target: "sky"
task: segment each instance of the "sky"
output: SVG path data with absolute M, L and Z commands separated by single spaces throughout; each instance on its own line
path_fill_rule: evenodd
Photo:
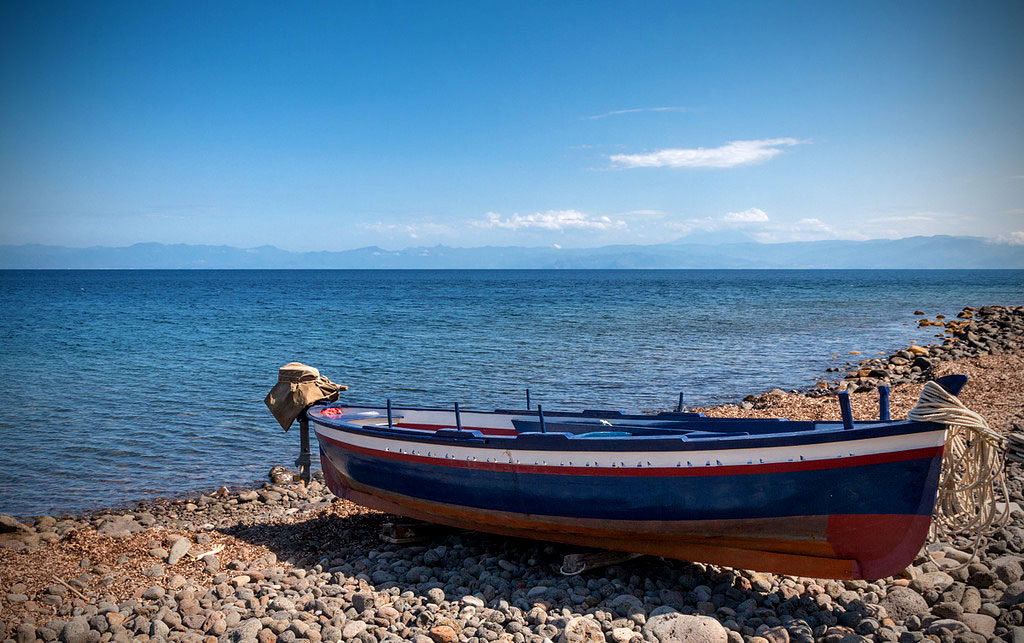
M 148 242 L 280 247 L 291 250 L 337 250 L 374 245 L 383 247 L 516 245 L 576 247 L 692 240 L 792 240 L 894 238 L 924 234 L 971 235 L 1024 244 L 1024 2 L 369 2 L 9 2 L 0 5 L 0 244 L 121 245 Z

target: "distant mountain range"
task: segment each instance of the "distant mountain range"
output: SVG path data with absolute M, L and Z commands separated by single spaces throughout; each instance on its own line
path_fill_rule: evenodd
M 342 251 L 292 252 L 269 246 L 246 248 L 201 245 L 141 243 L 125 247 L 100 247 L 74 248 L 31 244 L 0 246 L 0 269 L 287 269 L 310 268 L 333 269 L 454 269 L 535 268 L 560 269 L 749 268 L 805 269 L 810 268 L 1024 268 L 1024 246 L 1001 243 L 975 237 L 919 236 L 893 240 L 795 242 L 767 244 L 750 241 L 719 243 L 686 239 L 658 245 L 616 245 L 585 249 L 563 249 L 555 247 L 492 246 L 475 248 L 415 247 L 391 252 L 375 246 Z

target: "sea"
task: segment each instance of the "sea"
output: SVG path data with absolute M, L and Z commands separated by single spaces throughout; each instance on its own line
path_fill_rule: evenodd
M 859 358 L 934 340 L 935 328 L 918 328 L 914 310 L 952 317 L 965 306 L 1024 303 L 1024 271 L 802 270 L 556 271 L 552 270 L 112 271 L 0 271 L 0 512 L 23 517 L 125 506 L 138 500 L 255 483 L 275 464 L 291 466 L 298 452 L 298 431 L 284 433 L 262 403 L 282 364 L 300 360 L 350 388 L 343 402 L 450 407 L 457 401 L 463 409 L 524 408 L 526 388 L 547 410 L 601 408 L 641 411 L 671 408 L 681 392 L 688 406 L 728 403 L 774 388 L 806 388 Z

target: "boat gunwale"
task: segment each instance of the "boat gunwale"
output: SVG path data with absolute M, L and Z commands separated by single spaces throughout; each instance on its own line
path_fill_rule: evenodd
M 945 430 L 942 424 L 907 420 L 869 421 L 855 422 L 853 429 L 846 429 L 841 422 L 803 421 L 799 424 L 828 425 L 826 428 L 764 434 L 712 436 L 686 440 L 683 435 L 641 435 L 606 437 L 588 437 L 562 432 L 528 432 L 511 435 L 486 435 L 477 430 L 443 427 L 444 435 L 421 430 L 360 425 L 348 421 L 323 417 L 319 411 L 333 405 L 315 405 L 306 412 L 310 421 L 325 428 L 367 436 L 412 443 L 483 448 L 499 450 L 562 451 L 621 451 L 625 452 L 734 450 L 836 443 L 903 436 Z M 393 407 L 393 411 L 415 410 L 444 412 L 448 409 Z M 498 411 L 463 411 L 464 414 L 479 413 L 505 415 L 520 415 Z M 564 417 L 583 417 L 580 413 L 562 412 L 550 415 Z M 622 419 L 655 419 L 659 416 L 618 416 Z M 345 404 L 344 408 L 380 409 Z M 779 420 L 750 418 L 750 422 Z

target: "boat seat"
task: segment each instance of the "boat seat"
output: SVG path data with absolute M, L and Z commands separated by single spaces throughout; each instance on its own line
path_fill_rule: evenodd
M 538 432 L 521 432 L 516 437 L 516 446 L 519 448 L 525 448 L 535 444 L 538 446 L 550 446 L 554 443 L 559 442 L 565 442 L 570 438 L 575 437 L 574 434 L 559 432 L 548 432 L 544 433 Z
M 474 439 L 478 438 L 483 439 L 485 436 L 478 430 L 470 430 L 464 429 L 460 431 L 458 428 L 452 427 L 445 428 L 440 428 L 434 432 L 433 436 L 438 437 L 469 439 Z
M 689 439 L 719 438 L 726 437 L 736 437 L 749 436 L 750 432 L 738 432 L 716 431 L 695 431 L 685 435 Z

